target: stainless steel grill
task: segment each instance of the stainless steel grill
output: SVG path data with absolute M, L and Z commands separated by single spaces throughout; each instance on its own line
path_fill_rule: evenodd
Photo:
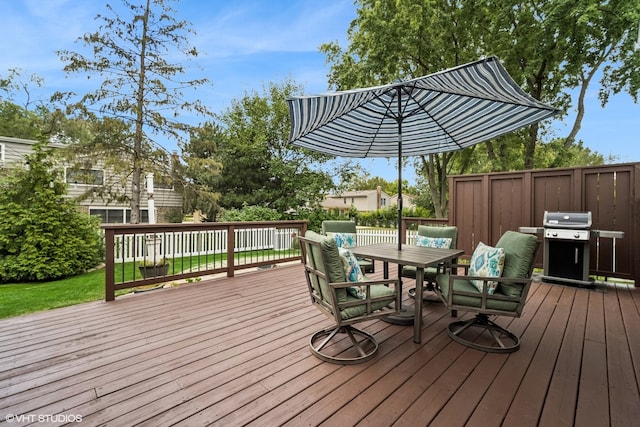
M 543 234 L 544 240 L 543 274 L 542 279 L 548 282 L 563 282 L 574 285 L 591 287 L 596 283 L 589 277 L 590 257 L 590 242 L 592 238 L 597 242 L 602 238 L 613 238 L 613 267 L 615 272 L 616 255 L 615 250 L 615 239 L 624 238 L 624 232 L 616 231 L 596 230 L 592 229 L 592 212 L 553 212 L 545 211 L 543 218 L 543 227 L 520 227 L 519 232 L 534 234 Z
M 546 211 L 543 218 L 544 238 L 543 280 L 566 282 L 581 286 L 592 286 L 594 282 L 589 276 L 589 245 L 591 234 L 592 216 L 591 212 L 550 212 Z

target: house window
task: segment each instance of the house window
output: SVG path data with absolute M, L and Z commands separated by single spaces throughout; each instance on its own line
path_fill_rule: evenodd
M 65 179 L 68 184 L 85 185 L 91 185 L 95 186 L 104 184 L 104 173 L 102 170 L 94 169 L 81 169 L 77 170 L 68 168 L 65 172 Z
M 5 160 L 5 145 L 4 143 L 0 143 L 0 162 L 4 162 Z
M 90 215 L 99 217 L 102 224 L 112 224 L 131 223 L 131 210 L 128 208 L 89 208 L 89 213 Z M 148 209 L 141 209 L 140 212 L 141 217 L 140 220 L 141 223 L 148 223 Z
M 345 198 L 347 197 L 343 198 L 343 202 L 346 206 L 347 202 L 347 198 Z
M 386 206 L 386 198 L 381 198 L 381 206 Z
M 355 203 L 355 199 L 353 196 L 351 199 L 351 204 L 354 204 Z

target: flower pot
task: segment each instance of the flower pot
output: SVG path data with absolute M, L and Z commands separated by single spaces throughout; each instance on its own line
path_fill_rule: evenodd
M 165 264 L 161 265 L 138 266 L 141 274 L 143 278 L 147 278 L 167 275 L 169 268 L 169 264 Z

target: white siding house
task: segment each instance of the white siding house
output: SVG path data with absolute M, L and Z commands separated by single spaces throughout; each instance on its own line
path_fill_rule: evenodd
M 322 205 L 324 210 L 338 211 L 346 215 L 350 209 L 353 208 L 360 212 L 372 212 L 381 209 L 383 209 L 397 205 L 397 195 L 391 196 L 381 189 L 381 186 L 374 190 L 350 191 L 346 191 L 339 194 L 325 196 Z M 403 195 L 403 208 L 408 209 L 414 209 L 413 196 L 407 195 Z
M 129 223 L 130 215 L 129 203 L 121 203 L 107 200 L 100 196 L 99 188 L 104 185 L 118 185 L 123 193 L 131 194 L 131 181 L 121 177 L 98 165 L 94 165 L 90 168 L 79 173 L 73 171 L 63 165 L 63 176 L 68 185 L 68 196 L 79 199 L 79 206 L 87 213 L 101 217 L 104 223 Z M 37 141 L 0 136 L 0 168 L 7 168 L 14 164 L 24 162 L 25 156 L 31 153 Z M 153 198 L 157 214 L 158 222 L 163 222 L 164 215 L 171 210 L 182 209 L 183 197 L 171 188 L 163 188 L 157 182 L 154 186 L 154 194 Z M 141 222 L 148 222 L 148 203 L 147 192 L 143 190 L 141 194 Z M 61 145 L 53 143 L 49 147 L 61 147 Z

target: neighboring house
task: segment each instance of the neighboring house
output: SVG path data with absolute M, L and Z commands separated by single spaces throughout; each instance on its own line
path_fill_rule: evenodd
M 407 194 L 403 194 L 403 209 L 415 209 L 416 207 L 414 200 L 415 196 L 413 195 Z M 395 205 L 397 206 L 398 199 L 398 195 L 396 193 L 396 195 L 390 197 L 390 203 L 391 205 Z
M 118 202 L 106 200 L 100 196 L 100 187 L 112 185 L 119 186 L 119 190 L 130 195 L 131 181 L 126 179 L 98 166 L 92 166 L 91 169 L 86 169 L 78 172 L 64 166 L 64 178 L 68 185 L 68 197 L 79 198 L 79 206 L 87 213 L 100 217 L 103 223 L 126 223 L 130 221 L 131 211 L 128 202 Z M 10 167 L 12 164 L 24 162 L 25 156 L 31 153 L 37 141 L 0 136 L 0 168 Z M 154 185 L 154 193 L 153 198 L 157 214 L 157 222 L 163 222 L 164 217 L 170 210 L 182 209 L 183 197 L 167 185 L 162 185 L 162 179 L 156 179 Z M 148 222 L 148 195 L 144 188 L 141 194 L 141 222 Z M 61 144 L 52 143 L 50 147 L 61 147 Z
M 335 211 L 339 211 L 340 213 L 347 214 L 352 207 L 361 212 L 370 212 L 392 206 L 390 201 L 391 197 L 379 187 L 375 190 L 355 191 L 347 191 L 334 195 L 326 195 L 322 204 L 323 209 Z
M 370 212 L 394 206 L 397 206 L 397 195 L 391 196 L 381 189 L 382 188 L 378 186 L 376 190 L 347 191 L 334 195 L 326 195 L 322 203 L 322 208 L 326 210 L 337 211 L 343 214 L 347 215 L 350 209 L 353 208 L 360 212 Z M 413 196 L 404 194 L 403 197 L 403 209 L 415 209 L 415 205 L 413 202 Z

